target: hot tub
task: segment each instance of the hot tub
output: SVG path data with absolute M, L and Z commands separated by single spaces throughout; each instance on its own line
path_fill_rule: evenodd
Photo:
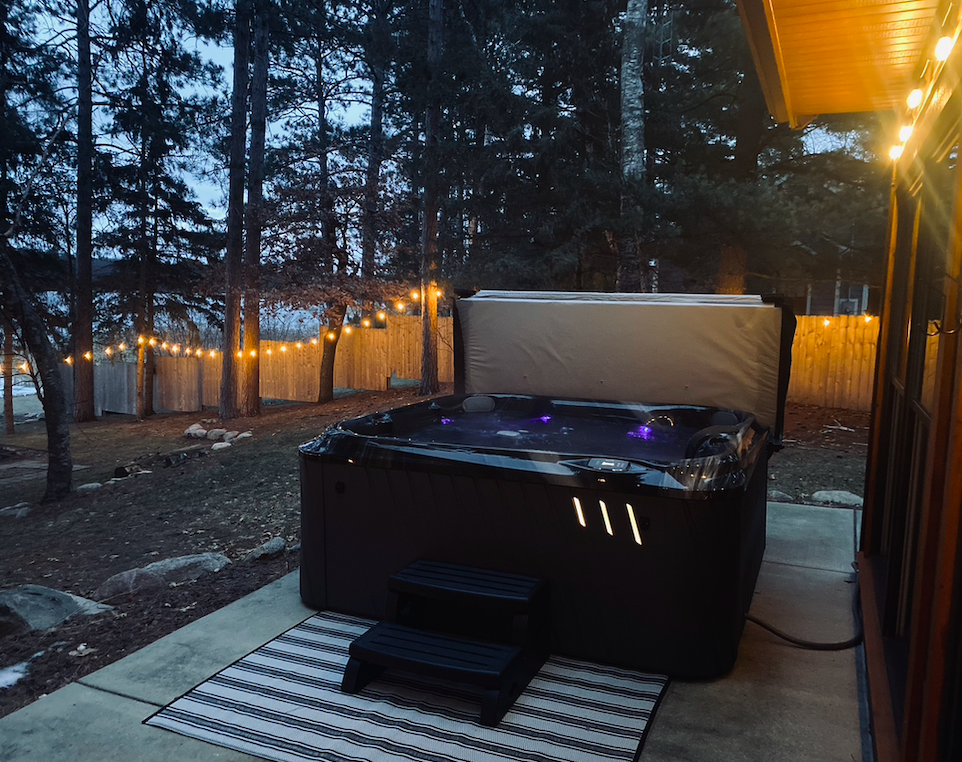
M 301 449 L 302 499 L 302 596 L 309 605 L 377 619 L 384 618 L 388 576 L 421 558 L 526 574 L 551 580 L 551 651 L 574 657 L 679 676 L 708 677 L 731 670 L 764 549 L 767 433 L 750 414 L 712 407 L 624 404 L 516 395 L 456 395 L 343 422 Z

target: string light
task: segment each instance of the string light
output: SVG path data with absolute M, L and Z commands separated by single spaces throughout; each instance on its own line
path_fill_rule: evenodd
M 909 139 L 913 132 L 913 125 L 905 125 L 900 128 L 899 134 L 899 140 L 904 143 Z
M 939 39 L 935 47 L 935 56 L 936 60 L 943 62 L 947 60 L 954 46 L 954 38 L 946 36 Z
M 399 312 L 403 312 L 405 308 L 405 306 L 402 302 L 398 302 L 396 305 L 396 310 Z
M 111 356 L 112 352 L 112 350 L 110 346 L 106 347 L 104 351 L 107 356 Z
M 353 329 L 350 325 L 346 325 L 343 330 L 347 334 L 351 334 Z
M 282 345 L 280 349 L 281 349 L 281 351 L 286 353 L 287 352 L 287 348 L 286 345 Z
M 171 351 L 175 354 L 179 353 L 179 345 L 175 344 L 171 347 Z
M 826 318 L 825 318 L 822 325 L 826 327 L 830 325 L 830 319 Z
M 85 352 L 83 356 L 86 360 L 90 361 L 94 358 L 92 352 L 88 351 L 86 352 Z
M 371 326 L 371 322 L 369 319 L 365 318 L 362 322 L 363 327 L 368 328 Z
M 272 355 L 272 351 L 269 347 L 266 351 L 267 355 Z
M 19 368 L 22 372 L 27 373 L 29 370 L 29 365 L 26 363 L 22 363 L 19 367 Z
M 156 346 L 157 342 L 155 338 L 151 337 L 148 342 L 148 344 L 152 347 Z
M 126 345 L 123 343 L 122 342 L 119 346 L 119 350 L 122 351 L 122 352 L 126 350 Z
M 251 349 L 249 352 L 250 357 L 256 357 L 257 353 L 257 350 L 255 349 Z
M 69 365 L 73 365 L 73 357 L 69 356 L 65 358 L 64 362 Z
M 910 109 L 914 109 L 921 105 L 924 95 L 923 90 L 916 88 L 910 92 L 907 98 L 907 104 Z
M 894 145 L 890 150 L 889 155 L 892 160 L 898 160 L 901 156 L 903 152 L 904 148 L 902 145 Z
M 382 311 L 381 311 L 377 313 L 377 317 L 379 321 L 384 321 L 386 318 L 386 313 Z
M 327 339 L 331 341 L 335 341 L 337 337 L 335 332 L 332 331 L 327 334 Z
M 196 352 L 196 357 L 198 358 L 202 357 L 202 355 L 203 353 L 201 349 L 197 349 Z
M 864 319 L 866 323 L 870 323 L 872 320 L 873 318 L 874 317 L 868 314 L 864 314 Z
M 411 293 L 411 296 L 412 300 L 416 301 L 420 301 L 420 296 L 418 291 L 414 289 Z
M 297 349 L 302 349 L 302 344 L 299 342 L 298 341 L 295 345 Z
M 167 342 L 163 342 L 161 346 L 162 349 L 167 350 L 168 348 L 168 344 Z M 151 343 L 152 347 L 153 345 L 154 340 L 152 338 Z
M 211 351 L 210 349 L 209 356 L 210 358 L 214 358 L 216 353 L 216 351 L 212 349 Z
M 319 341 L 315 338 L 312 338 L 310 343 L 315 346 L 318 342 Z
M 143 345 L 145 342 L 145 340 L 143 336 L 139 336 L 138 339 L 138 343 L 139 345 Z

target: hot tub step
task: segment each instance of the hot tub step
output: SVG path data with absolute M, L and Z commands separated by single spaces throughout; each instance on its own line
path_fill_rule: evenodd
M 419 560 L 391 576 L 388 583 L 387 619 L 420 627 L 433 619 L 431 629 L 438 629 L 437 615 L 444 606 L 482 612 L 489 619 L 510 618 L 510 632 L 505 639 L 517 645 L 548 650 L 548 586 L 545 580 L 515 574 L 426 560 Z M 409 606 L 413 603 L 420 604 L 421 616 L 410 616 Z
M 342 681 L 342 692 L 357 693 L 385 669 L 399 669 L 418 674 L 477 685 L 483 689 L 480 723 L 487 726 L 496 726 L 537 671 L 544 659 L 534 658 L 516 646 L 453 637 L 403 626 L 389 622 L 380 622 L 355 640 L 348 649 L 350 657 Z

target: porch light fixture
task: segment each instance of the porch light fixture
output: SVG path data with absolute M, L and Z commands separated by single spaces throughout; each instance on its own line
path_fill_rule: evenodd
M 917 88 L 911 91 L 907 99 L 907 104 L 910 109 L 914 109 L 921 105 L 923 98 L 923 91 Z
M 900 128 L 899 135 L 899 140 L 903 143 L 907 141 L 912 134 L 914 129 L 912 125 L 905 125 Z
M 898 160 L 901 156 L 903 152 L 904 148 L 902 145 L 894 145 L 890 150 L 889 155 L 892 160 Z
M 938 61 L 943 62 L 948 58 L 954 46 L 954 38 L 946 36 L 939 39 L 935 48 L 935 57 Z

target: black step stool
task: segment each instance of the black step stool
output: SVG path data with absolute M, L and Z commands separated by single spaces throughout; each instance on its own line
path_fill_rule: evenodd
M 529 577 L 430 561 L 418 561 L 389 578 L 389 618 L 401 620 L 380 622 L 355 640 L 349 648 L 349 659 L 342 681 L 341 691 L 355 694 L 387 668 L 401 669 L 409 672 L 473 684 L 483 688 L 480 724 L 495 727 L 542 665 L 548 654 L 548 598 L 546 581 Z M 503 620 L 502 641 L 472 638 L 463 633 L 452 634 L 444 621 L 445 604 L 481 609 L 485 617 Z M 430 625 L 430 630 L 412 625 Z

